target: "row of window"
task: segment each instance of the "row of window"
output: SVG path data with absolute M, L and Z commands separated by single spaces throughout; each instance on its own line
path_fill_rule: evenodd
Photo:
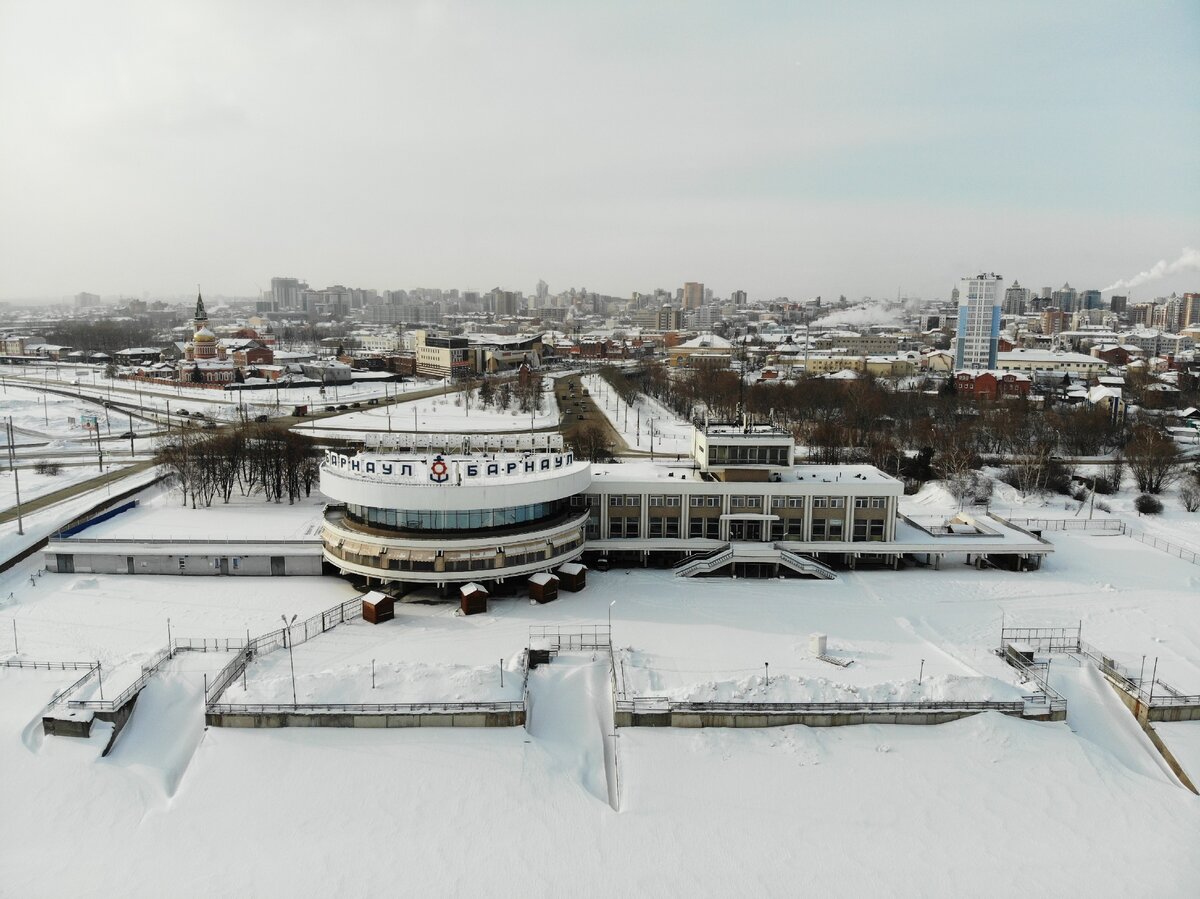
M 762 495 L 730 495 L 730 509 L 762 509 Z M 611 507 L 641 507 L 641 495 L 610 494 L 607 504 Z M 805 496 L 772 496 L 770 508 L 804 508 Z M 722 505 L 722 497 L 718 495 L 690 495 L 688 505 L 693 508 L 707 507 L 714 508 Z M 649 495 L 647 504 L 652 507 L 680 507 L 682 498 L 678 495 Z M 813 496 L 813 508 L 845 508 L 846 498 L 839 496 Z M 854 508 L 885 509 L 887 504 L 887 497 L 854 497 Z M 571 497 L 570 503 L 573 508 L 589 507 L 595 504 L 599 497 L 587 495 Z
M 840 519 L 813 519 L 811 541 L 841 541 L 844 537 L 844 522 Z M 622 516 L 609 518 L 608 535 L 609 539 L 628 539 L 642 537 L 639 518 Z M 770 522 L 770 540 L 805 540 L 803 519 L 789 519 Z M 677 538 L 681 535 L 679 518 L 654 516 L 648 520 L 648 538 Z M 882 541 L 885 536 L 885 524 L 882 520 L 854 522 L 852 541 Z M 721 539 L 720 520 L 713 518 L 689 520 L 688 538 Z M 763 532 L 760 522 L 730 522 L 730 539 L 759 540 Z M 595 540 L 599 535 L 599 522 L 588 521 L 588 537 Z
M 707 452 L 708 464 L 713 465 L 761 464 L 777 466 L 787 466 L 791 465 L 790 447 L 785 445 L 777 446 L 709 445 Z
M 565 510 L 566 501 L 557 501 L 491 509 L 450 511 L 434 510 L 389 509 L 347 504 L 347 514 L 351 520 L 386 530 L 462 531 L 504 527 L 533 523 L 558 516 Z

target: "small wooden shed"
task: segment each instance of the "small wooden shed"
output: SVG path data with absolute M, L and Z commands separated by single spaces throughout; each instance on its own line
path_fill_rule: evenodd
M 363 596 L 362 603 L 362 615 L 364 620 L 373 624 L 377 624 L 394 619 L 394 605 L 395 601 L 392 596 L 376 591 L 372 591 Z
M 472 582 L 460 587 L 460 609 L 465 616 L 487 612 L 488 590 L 480 584 Z
M 548 603 L 558 598 L 559 578 L 548 572 L 540 572 L 531 576 L 528 581 L 528 585 L 530 598 L 540 603 Z
M 569 562 L 560 566 L 557 571 L 561 588 L 571 592 L 578 592 L 586 588 L 586 579 L 587 567 L 581 563 Z

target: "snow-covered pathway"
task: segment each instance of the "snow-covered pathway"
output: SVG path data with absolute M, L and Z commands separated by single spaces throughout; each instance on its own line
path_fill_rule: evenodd
M 578 782 L 592 795 L 616 807 L 617 795 L 611 743 L 613 739 L 612 698 L 608 654 L 565 653 L 530 673 L 529 684 L 530 691 L 529 732 L 555 760 L 555 766 L 567 777 Z
M 1061 665 L 1051 664 L 1051 685 L 1065 697 L 1068 703 L 1067 724 L 1076 734 L 1106 751 L 1118 762 L 1134 772 L 1153 779 L 1178 784 L 1176 778 L 1135 719 L 1097 669 L 1089 664 L 1078 667 L 1068 661 Z

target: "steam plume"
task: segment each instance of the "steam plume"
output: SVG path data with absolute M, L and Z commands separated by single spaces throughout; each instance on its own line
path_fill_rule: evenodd
M 1165 259 L 1159 261 L 1148 270 L 1143 271 L 1129 279 L 1122 279 L 1104 288 L 1103 292 L 1134 288 L 1138 287 L 1148 282 L 1155 281 L 1167 276 L 1189 271 L 1200 271 L 1200 251 L 1186 246 L 1175 261 L 1168 263 Z

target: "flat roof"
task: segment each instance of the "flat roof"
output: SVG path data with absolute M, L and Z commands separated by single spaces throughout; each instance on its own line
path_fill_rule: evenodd
M 761 481 L 735 481 L 705 480 L 689 458 L 677 462 L 644 460 L 611 464 L 593 463 L 593 486 L 603 486 L 605 478 L 613 481 L 696 482 L 708 485 L 721 484 L 746 492 L 761 491 L 773 483 L 807 484 L 812 485 L 824 483 L 845 485 L 868 484 L 899 485 L 899 480 L 872 466 L 863 464 L 834 465 L 797 465 L 787 468 L 773 468 L 769 470 L 769 478 Z M 725 468 L 736 470 L 739 466 L 733 465 Z M 753 469 L 765 473 L 768 469 Z

